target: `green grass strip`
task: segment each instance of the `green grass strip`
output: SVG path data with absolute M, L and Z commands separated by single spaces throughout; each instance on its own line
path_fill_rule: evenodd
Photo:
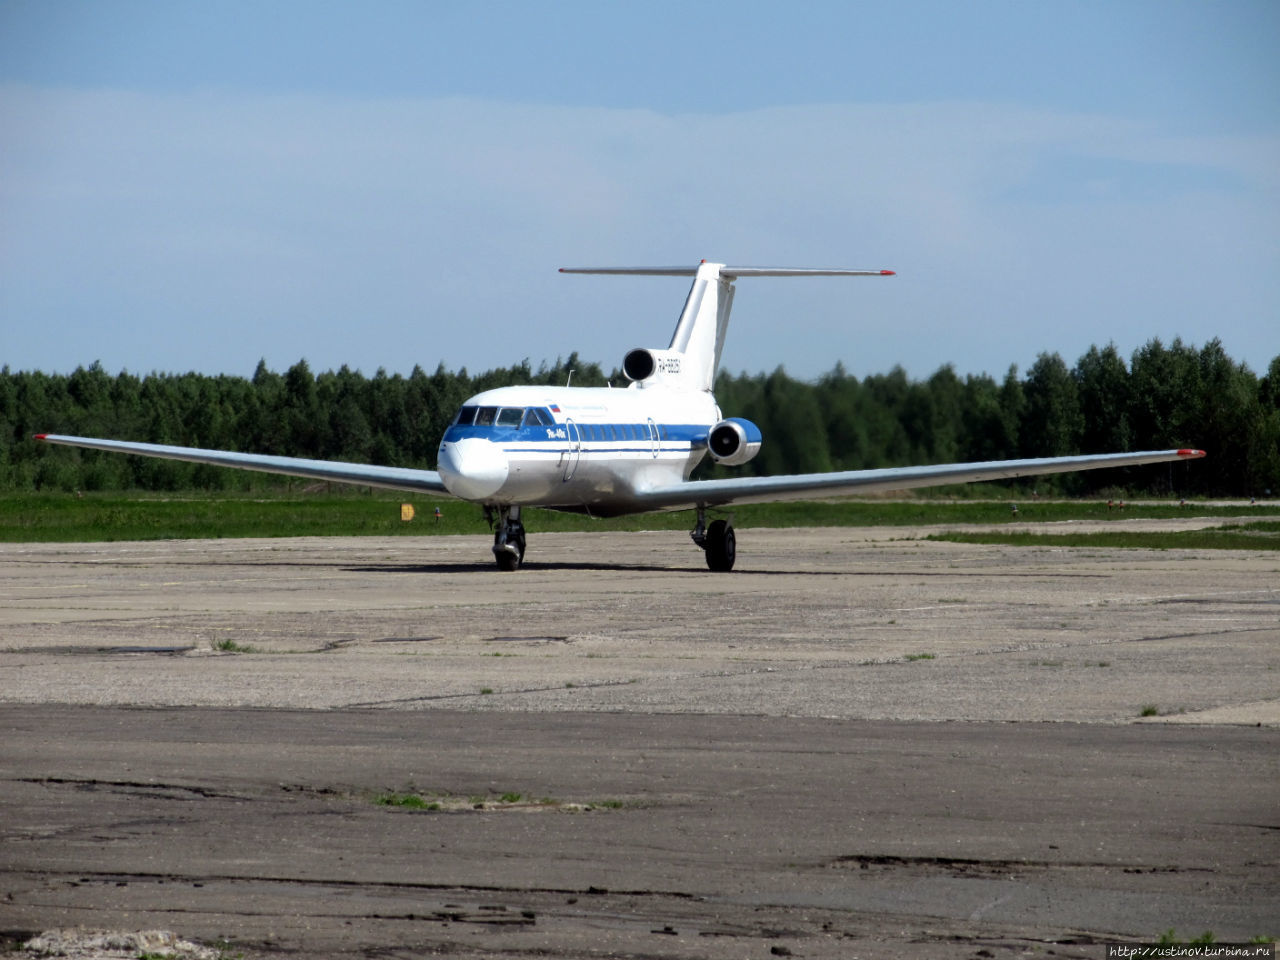
M 479 506 L 455 500 L 344 491 L 340 493 L 220 494 L 35 494 L 0 496 L 0 542 L 88 542 L 134 540 L 307 536 L 426 536 L 489 533 Z M 817 527 L 1018 523 L 1081 520 L 1156 519 L 1191 516 L 1280 518 L 1280 506 L 1225 506 L 1161 504 L 1113 510 L 1097 501 L 1059 502 L 1019 501 L 1016 517 L 1009 501 L 908 501 L 848 500 L 835 502 L 789 502 L 729 507 L 738 527 Z M 691 510 L 644 514 L 608 520 L 544 510 L 525 510 L 524 521 L 529 532 L 568 531 L 690 530 L 694 522 Z M 400 520 L 400 502 L 412 503 L 417 517 L 409 523 Z
M 961 532 L 930 535 L 927 540 L 980 544 L 996 544 L 1020 546 L 1166 549 L 1189 550 L 1280 550 L 1280 522 L 1258 522 L 1239 526 L 1224 526 L 1187 531 L 1151 532 L 1107 531 L 1091 533 L 1032 533 L 1021 531 Z

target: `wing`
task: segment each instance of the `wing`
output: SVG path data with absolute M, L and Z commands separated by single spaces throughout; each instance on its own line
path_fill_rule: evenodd
M 1009 479 L 1037 475 L 1195 459 L 1206 455 L 1200 450 L 1172 450 L 969 463 L 793 475 L 693 481 L 636 492 L 636 499 L 642 509 L 660 509 L 695 505 L 712 506 L 728 504 L 803 499 L 821 496 L 879 492 L 996 479 Z
M 48 443 L 206 464 L 395 490 L 449 495 L 436 471 L 240 453 L 184 447 L 47 434 L 38 434 L 34 439 Z

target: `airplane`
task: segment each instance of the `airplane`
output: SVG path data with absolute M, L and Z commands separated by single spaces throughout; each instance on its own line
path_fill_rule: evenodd
M 725 467 L 745 464 L 758 453 L 764 440 L 758 427 L 743 417 L 725 417 L 711 394 L 725 340 L 737 279 L 767 277 L 894 276 L 893 270 L 751 267 L 703 261 L 692 267 L 562 268 L 565 274 L 693 277 L 692 284 L 667 349 L 637 348 L 626 353 L 622 367 L 627 387 L 511 386 L 482 392 L 465 400 L 438 446 L 437 471 L 369 465 L 48 434 L 34 437 L 47 443 L 185 461 L 424 494 L 444 494 L 479 504 L 494 531 L 493 553 L 499 570 L 514 571 L 522 565 L 527 547 L 521 510 L 533 506 L 604 517 L 659 510 L 692 509 L 697 519 L 690 535 L 713 572 L 732 570 L 737 552 L 732 514 L 707 522 L 708 512 L 743 503 L 805 499 L 1201 458 L 1204 451 L 1184 449 L 691 481 L 690 473 L 707 456 Z

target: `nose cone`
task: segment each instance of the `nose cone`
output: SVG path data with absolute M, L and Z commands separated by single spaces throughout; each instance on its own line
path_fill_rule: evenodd
M 509 467 L 506 455 L 499 447 L 486 439 L 471 437 L 441 444 L 437 465 L 442 481 L 451 494 L 462 499 L 477 501 L 486 499 L 498 491 L 507 480 Z

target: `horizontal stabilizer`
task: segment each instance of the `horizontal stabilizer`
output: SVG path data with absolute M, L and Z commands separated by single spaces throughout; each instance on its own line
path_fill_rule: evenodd
M 560 273 L 601 275 L 694 277 L 693 282 L 667 351 L 680 355 L 680 362 L 675 365 L 675 379 L 688 388 L 710 393 L 718 370 L 733 300 L 735 279 L 749 277 L 893 276 L 895 271 L 843 268 L 807 267 L 802 268 L 733 266 L 703 260 L 697 266 L 609 267 L 561 268 Z
M 731 280 L 743 277 L 831 276 L 893 276 L 895 271 L 888 270 L 872 270 L 845 268 L 802 268 L 731 266 L 726 265 L 719 268 L 719 276 Z M 573 274 L 663 276 L 696 276 L 698 267 L 627 267 L 605 268 L 561 268 L 559 272 Z

